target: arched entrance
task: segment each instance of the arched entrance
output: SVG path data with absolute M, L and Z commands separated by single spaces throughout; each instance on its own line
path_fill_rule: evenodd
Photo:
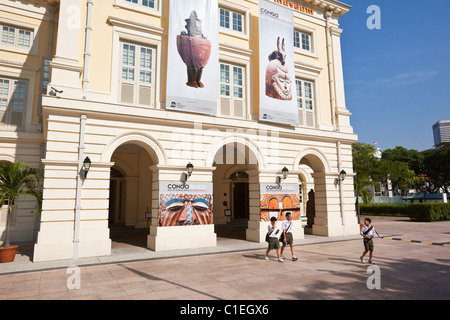
M 251 212 L 250 200 L 251 202 L 250 191 L 252 185 L 257 185 L 249 178 L 249 172 L 259 169 L 258 158 L 254 153 L 249 146 L 237 141 L 225 143 L 217 152 L 214 157 L 213 167 L 216 168 L 213 174 L 214 206 L 214 216 L 215 232 L 219 238 L 232 238 L 245 240 Z M 255 188 L 259 191 L 259 184 Z
M 111 169 L 110 174 L 109 197 L 108 225 L 110 229 L 110 237 L 113 242 L 113 247 L 119 243 L 145 247 L 147 243 L 147 236 L 149 232 L 148 223 L 145 214 L 152 205 L 152 174 L 150 167 L 155 164 L 149 152 L 138 144 L 128 142 L 117 147 L 112 154 L 111 161 L 114 165 Z

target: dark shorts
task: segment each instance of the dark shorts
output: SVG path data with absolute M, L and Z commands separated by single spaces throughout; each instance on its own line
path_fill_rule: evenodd
M 293 237 L 292 233 L 286 233 L 286 236 L 285 243 L 289 244 L 287 245 L 293 244 Z
M 363 239 L 365 251 L 372 251 L 370 252 L 374 251 L 374 249 L 373 240 L 371 239 Z
M 272 250 L 275 249 L 279 249 L 280 247 L 279 239 L 277 238 L 270 237 L 268 243 L 268 249 Z

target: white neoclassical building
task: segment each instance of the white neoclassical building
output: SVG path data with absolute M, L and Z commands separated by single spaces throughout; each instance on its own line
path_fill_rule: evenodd
M 216 227 L 237 220 L 246 222 L 245 241 L 264 242 L 269 216 L 282 217 L 286 211 L 295 211 L 294 232 L 296 238 L 303 238 L 305 227 L 309 224 L 311 234 L 328 237 L 355 234 L 359 232 L 355 211 L 351 146 L 357 139 L 350 124 L 350 113 L 346 107 L 342 66 L 339 18 L 350 10 L 349 6 L 334 0 L 313 0 L 271 1 L 276 5 L 293 12 L 293 49 L 287 53 L 293 55 L 295 68 L 290 79 L 297 98 L 296 126 L 261 120 L 260 112 L 259 27 L 260 3 L 256 0 L 218 0 L 217 113 L 211 114 L 178 111 L 167 107 L 166 93 L 173 84 L 168 82 L 169 32 L 171 25 L 169 0 L 48 0 L 22 1 L 0 0 L 1 43 L 0 48 L 0 160 L 13 162 L 21 159 L 43 170 L 43 207 L 39 217 L 33 216 L 35 201 L 23 198 L 14 208 L 13 242 L 34 242 L 33 261 L 43 261 L 109 255 L 111 251 L 110 227 L 118 224 L 139 228 L 149 228 L 146 243 L 151 251 L 217 246 Z M 307 204 L 309 190 L 314 190 L 314 217 L 307 221 Z M 0 221 L 0 234 L 4 229 L 5 204 Z M 339 176 L 341 170 L 348 173 L 344 181 Z M 187 70 L 180 70 L 180 77 L 184 77 Z

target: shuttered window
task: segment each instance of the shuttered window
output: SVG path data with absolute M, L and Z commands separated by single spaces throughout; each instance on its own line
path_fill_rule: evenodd
M 223 116 L 239 118 L 246 118 L 245 87 L 245 68 L 241 66 L 225 63 L 220 63 L 220 114 Z
M 229 117 L 245 119 L 246 117 L 245 89 L 245 69 L 244 67 L 227 63 L 220 63 L 220 115 L 227 117 Z
M 7 78 L 0 78 L 0 128 L 4 129 L 19 130 L 23 128 L 26 108 L 27 85 L 27 81 Z
M 298 105 L 299 119 L 299 126 L 315 127 L 314 89 L 314 84 L 312 81 L 296 78 L 295 82 L 296 82 L 297 101 Z
M 155 65 L 155 50 L 154 48 L 138 44 L 122 42 L 121 47 L 122 52 L 121 57 L 121 74 L 120 101 L 123 103 L 147 106 L 153 106 L 154 71 Z

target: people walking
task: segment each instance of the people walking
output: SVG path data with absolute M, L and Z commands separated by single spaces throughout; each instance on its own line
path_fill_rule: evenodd
M 373 264 L 372 258 L 373 256 L 374 247 L 373 242 L 373 238 L 375 234 L 375 229 L 371 224 L 371 219 L 369 218 L 365 218 L 364 221 L 364 225 L 362 229 L 360 234 L 363 236 L 364 251 L 360 259 L 362 263 L 366 263 L 364 259 L 366 254 L 369 252 L 369 258 L 368 262 L 372 264 Z
M 266 251 L 265 259 L 269 261 L 269 256 L 268 256 L 270 251 L 275 249 L 277 254 L 278 260 L 279 262 L 283 262 L 283 260 L 281 257 L 280 252 L 280 248 L 279 239 L 280 229 L 276 227 L 277 218 L 273 216 L 270 220 L 270 224 L 268 226 L 268 232 L 267 237 L 268 247 Z
M 291 212 L 287 212 L 285 216 L 286 220 L 282 222 L 282 238 L 279 240 L 282 242 L 281 253 L 281 257 L 284 261 L 286 259 L 283 255 L 284 250 L 287 245 L 291 246 L 290 247 L 291 252 L 292 256 L 292 260 L 294 261 L 298 260 L 294 253 L 293 239 L 292 228 L 292 214 Z

